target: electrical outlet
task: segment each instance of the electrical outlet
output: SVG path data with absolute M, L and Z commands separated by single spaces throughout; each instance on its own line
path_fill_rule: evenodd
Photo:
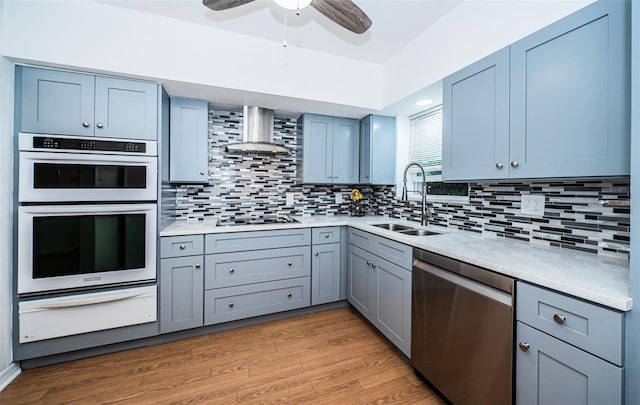
M 545 208 L 545 195 L 539 195 L 523 194 L 521 197 L 521 202 L 520 213 L 524 215 L 543 217 Z
M 336 193 L 335 196 L 335 203 L 337 204 L 341 204 L 343 201 L 343 197 L 342 193 Z
M 295 193 L 291 192 L 287 192 L 286 194 L 285 192 L 286 202 L 286 206 L 294 206 L 294 199 Z

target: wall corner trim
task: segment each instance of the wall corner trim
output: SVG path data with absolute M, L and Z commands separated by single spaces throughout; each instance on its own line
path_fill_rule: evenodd
M 0 371 L 0 392 L 14 380 L 22 371 L 17 363 L 14 362 L 9 364 L 4 370 Z

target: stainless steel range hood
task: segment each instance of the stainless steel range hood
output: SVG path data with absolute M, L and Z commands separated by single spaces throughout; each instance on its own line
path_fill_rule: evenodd
M 273 110 L 265 108 L 253 106 L 243 106 L 243 140 L 239 143 L 234 143 L 227 145 L 227 152 L 249 154 L 280 154 L 289 153 L 290 149 L 282 145 L 277 144 L 273 142 L 274 114 Z

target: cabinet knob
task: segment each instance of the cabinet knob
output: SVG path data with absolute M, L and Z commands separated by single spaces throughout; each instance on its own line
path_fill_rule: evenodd
M 328 175 L 327 178 L 332 178 L 332 175 Z
M 290 261 L 286 264 L 288 264 L 288 266 L 292 266 L 293 263 Z
M 315 252 L 314 255 L 314 256 L 318 256 L 319 254 L 319 252 Z
M 231 302 L 227 305 L 231 308 L 235 307 L 234 306 L 234 303 L 232 302 Z
M 367 179 L 369 178 L 369 175 L 367 175 L 363 176 Z
M 556 323 L 561 325 L 565 323 L 566 319 L 565 316 L 558 314 L 554 314 L 553 318 Z
M 183 244 L 180 244 L 179 247 L 182 251 L 183 250 L 187 247 Z
M 235 269 L 234 268 L 230 268 L 229 272 L 232 273 L 236 272 L 235 271 Z
M 201 266 L 198 262 L 196 265 L 195 263 L 195 268 L 198 269 L 200 269 Z
M 514 168 L 518 167 L 519 165 L 519 163 L 518 162 L 514 160 L 514 161 L 511 162 L 511 166 Z
M 205 175 L 205 172 L 204 171 L 200 171 L 200 175 Z
M 372 268 L 377 268 L 377 265 L 373 263 L 371 264 Z
M 101 123 L 97 123 L 96 126 L 97 128 L 101 129 L 103 128 L 103 124 Z
M 334 174 L 334 178 L 338 178 L 338 177 L 337 173 L 335 176 Z
M 88 122 L 84 121 L 83 120 L 82 125 L 83 127 L 88 128 L 90 125 Z
M 288 293 L 287 296 L 289 298 L 293 297 L 292 296 L 292 293 Z
M 331 236 L 327 233 L 325 233 L 324 236 L 325 238 L 329 238 Z
M 367 266 L 371 266 L 373 264 L 371 262 L 367 261 L 366 264 L 367 262 Z
M 528 351 L 530 347 L 530 345 L 529 344 L 524 342 L 520 342 L 519 345 L 518 345 L 521 350 L 521 351 L 525 352 L 529 352 Z
M 503 168 L 503 164 L 501 162 L 497 162 L 495 166 L 496 166 L 497 169 L 501 169 Z

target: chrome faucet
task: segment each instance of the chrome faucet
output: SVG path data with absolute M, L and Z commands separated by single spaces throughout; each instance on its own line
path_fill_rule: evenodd
M 401 201 L 408 201 L 407 192 L 407 175 L 408 169 L 412 166 L 417 166 L 421 170 L 422 174 L 422 192 L 418 191 L 411 191 L 413 192 L 417 192 L 421 194 L 422 198 L 421 223 L 422 226 L 428 226 L 428 211 L 426 206 L 427 192 L 427 187 L 426 176 L 423 166 L 416 162 L 410 162 L 405 168 L 403 178 L 403 185 L 401 197 Z

